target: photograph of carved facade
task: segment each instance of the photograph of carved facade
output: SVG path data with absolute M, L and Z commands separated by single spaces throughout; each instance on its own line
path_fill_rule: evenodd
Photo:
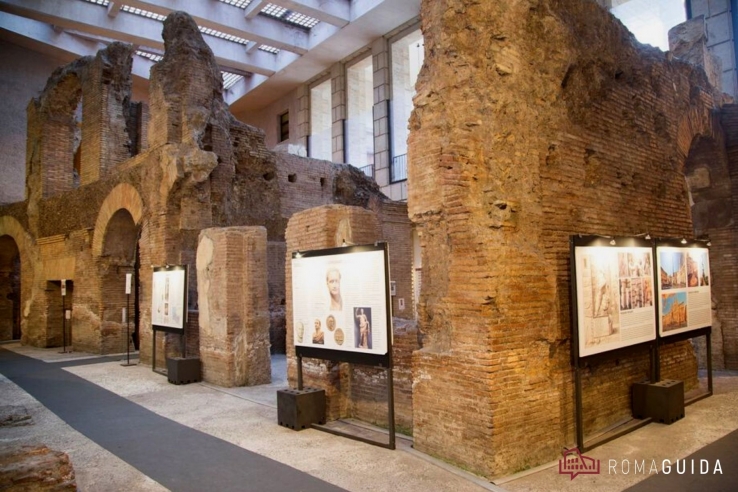
M 674 294 L 664 294 L 662 301 L 663 308 L 662 317 L 662 326 L 664 331 L 668 331 L 681 328 L 688 327 L 687 318 L 687 294 L 682 292 Z
M 133 274 L 132 338 L 143 365 L 182 355 L 179 335 L 152 331 L 152 273 L 163 265 L 189 265 L 186 352 L 201 359 L 204 381 L 227 387 L 270 383 L 270 353 L 286 354 L 289 383 L 298 380 L 294 340 L 317 343 L 312 322 L 292 326 L 291 252 L 388 241 L 390 249 L 394 340 L 396 421 L 418 450 L 490 479 L 555 460 L 575 439 L 572 354 L 570 235 L 710 238 L 713 299 L 713 367 L 738 370 L 738 317 L 730 304 L 738 293 L 736 253 L 738 160 L 738 107 L 722 89 L 724 74 L 706 47 L 705 19 L 692 19 L 673 31 L 670 52 L 639 43 L 623 24 L 595 0 L 535 0 L 525 1 L 421 0 L 414 19 L 362 41 L 362 47 L 324 71 L 302 79 L 288 68 L 277 76 L 293 77 L 290 95 L 259 110 L 259 94 L 229 107 L 218 54 L 206 44 L 197 13 L 170 12 L 162 24 L 160 59 L 151 63 L 145 98 L 135 89 L 137 47 L 121 41 L 57 68 L 26 108 L 25 194 L 0 205 L 0 339 L 37 347 L 60 347 L 66 335 L 75 351 L 115 355 L 131 348 L 123 318 L 125 274 Z M 382 370 L 308 359 L 304 364 L 305 386 L 325 388 L 327 419 L 351 418 L 386 427 L 386 376 Z M 589 275 L 592 345 L 619 332 L 619 311 L 653 305 L 652 264 L 625 256 L 608 271 Z M 630 386 L 648 376 L 650 360 L 645 351 L 583 368 L 585 435 L 594 434 L 631 416 Z M 698 384 L 698 353 L 688 340 L 661 348 L 662 378 L 681 380 L 689 390 Z M 660 270 L 662 285 L 687 284 L 687 265 Z M 321 331 L 340 345 L 353 326 L 336 327 L 320 318 Z M 61 280 L 66 280 L 71 332 L 62 334 Z M 665 327 L 682 326 L 681 305 L 673 303 L 663 312 Z M 18 0 L 0 0 L 0 11 L 24 15 Z M 157 12 L 176 2 L 154 0 Z

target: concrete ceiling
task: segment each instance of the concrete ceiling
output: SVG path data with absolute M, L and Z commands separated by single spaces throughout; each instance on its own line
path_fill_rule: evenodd
M 65 60 L 91 55 L 112 41 L 131 43 L 148 56 L 134 56 L 134 82 L 146 84 L 151 67 L 164 48 L 161 36 L 163 17 L 174 11 L 186 11 L 194 18 L 204 35 L 223 71 L 230 73 L 231 84 L 226 91 L 226 99 L 234 113 L 257 111 L 282 97 L 303 83 L 315 77 L 380 37 L 418 19 L 421 0 L 123 0 L 0 0 L 0 38 L 38 52 L 50 54 Z

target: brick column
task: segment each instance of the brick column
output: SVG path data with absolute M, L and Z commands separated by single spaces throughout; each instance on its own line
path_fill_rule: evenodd
M 227 387 L 264 384 L 271 382 L 269 342 L 269 321 L 267 275 L 267 239 L 266 229 L 262 227 L 207 228 L 201 232 L 197 252 L 197 278 L 199 306 L 200 354 L 204 381 Z

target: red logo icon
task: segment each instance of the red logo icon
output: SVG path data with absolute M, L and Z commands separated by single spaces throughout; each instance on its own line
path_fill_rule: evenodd
M 578 448 L 563 451 L 563 459 L 559 459 L 559 474 L 569 474 L 571 475 L 570 479 L 573 480 L 578 474 L 600 474 L 600 460 L 596 460 L 582 455 Z

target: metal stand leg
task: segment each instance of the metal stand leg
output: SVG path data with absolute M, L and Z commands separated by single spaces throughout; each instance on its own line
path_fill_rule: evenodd
M 709 395 L 713 395 L 713 380 L 712 361 L 711 338 L 711 333 L 708 331 L 706 335 L 706 347 L 707 367 L 708 391 Z
M 297 356 L 297 389 L 302 391 L 303 387 L 303 377 L 302 362 L 302 358 L 301 356 Z
M 581 371 L 578 358 L 575 358 L 575 396 L 576 418 L 576 434 L 577 446 L 580 451 L 584 451 L 584 438 L 582 400 L 582 390 Z
M 126 363 L 120 365 L 126 367 L 136 365 L 130 362 L 130 347 L 131 343 L 130 330 L 130 293 L 127 296 L 126 320 L 127 330 L 127 335 L 126 339 L 127 343 L 127 352 Z

